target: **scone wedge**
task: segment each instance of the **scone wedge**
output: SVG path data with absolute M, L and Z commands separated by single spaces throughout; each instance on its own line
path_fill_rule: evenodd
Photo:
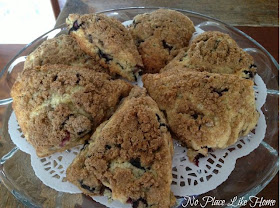
M 100 64 L 109 69 L 111 73 L 115 73 L 131 81 L 136 81 L 138 74 L 139 70 L 143 67 L 142 60 L 133 41 L 132 37 L 128 30 L 117 20 L 102 14 L 87 14 L 83 15 L 75 14 L 70 14 L 66 20 L 69 30 L 70 35 L 74 37 L 77 41 L 80 46 L 86 53 L 95 58 L 99 60 Z
M 110 76 L 106 74 L 93 71 L 86 68 L 73 67 L 64 65 L 44 65 L 44 66 L 33 69 L 23 71 L 13 86 L 11 93 L 13 100 L 13 108 L 20 126 L 26 139 L 34 146 L 39 157 L 47 156 L 55 152 L 61 152 L 82 143 L 90 137 L 95 128 L 110 117 L 116 109 L 121 99 L 129 94 L 132 87 L 130 84 L 122 80 L 112 80 Z
M 256 109 L 254 92 L 253 87 L 253 81 L 244 79 L 234 75 L 210 73 L 209 72 L 185 71 L 175 71 L 175 73 L 166 73 L 151 75 L 143 75 L 143 82 L 150 95 L 157 103 L 162 111 L 166 112 L 168 124 L 171 130 L 181 142 L 189 148 L 188 153 L 189 158 L 193 160 L 198 157 L 207 155 L 209 149 L 225 148 L 235 143 L 239 137 L 247 135 L 256 125 L 259 117 L 259 114 Z
M 199 71 L 205 71 L 213 73 L 228 74 L 232 74 L 248 79 L 253 79 L 256 73 L 257 67 L 254 63 L 253 57 L 241 48 L 238 45 L 233 38 L 232 38 L 227 34 L 216 31 L 208 31 L 199 35 L 193 39 L 190 45 L 186 50 L 182 50 L 161 72 L 167 71 L 180 68 L 183 70 L 195 69 Z
M 187 47 L 192 36 L 195 31 L 193 23 L 188 17 L 181 13 L 177 11 L 168 9 L 159 9 L 150 13 L 140 14 L 134 17 L 133 22 L 131 27 L 129 28 L 136 44 L 139 52 L 142 58 L 144 66 L 143 73 L 157 73 L 176 56 L 181 49 Z
M 173 145 L 172 140 L 167 128 L 164 116 L 158 108 L 156 103 L 147 95 L 145 89 L 135 87 L 121 105 L 113 116 L 107 121 L 101 124 L 91 138 L 89 142 L 80 153 L 67 170 L 67 179 L 71 182 L 76 185 L 86 194 L 91 196 L 98 195 L 111 195 L 112 199 L 119 200 L 123 203 L 132 203 L 134 208 L 140 207 L 167 208 L 172 206 L 174 202 L 174 197 L 170 190 L 172 179 L 172 166 Z

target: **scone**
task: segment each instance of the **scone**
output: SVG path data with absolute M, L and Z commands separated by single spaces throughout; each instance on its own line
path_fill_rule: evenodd
M 146 95 L 146 90 L 135 87 L 127 98 L 123 102 L 116 112 L 111 118 L 100 125 L 89 141 L 67 170 L 67 179 L 81 189 L 86 194 L 91 196 L 98 195 L 104 195 L 109 196 L 115 200 L 119 200 L 123 203 L 132 203 L 134 208 L 146 207 L 161 208 L 169 208 L 176 201 L 170 189 L 172 178 L 172 166 L 173 145 L 172 140 L 167 128 L 165 119 L 163 115 L 159 110 L 157 104 L 150 97 Z
M 186 16 L 179 12 L 173 10 L 165 9 L 160 9 L 151 13 L 147 13 L 138 15 L 134 17 L 132 27 L 131 25 L 130 30 L 137 46 L 143 61 L 145 73 L 156 73 L 167 64 L 178 54 L 179 50 L 183 48 L 188 46 L 190 40 L 195 30 L 194 26 L 191 20 Z
M 69 29 L 69 33 L 75 38 L 82 49 L 88 54 L 96 59 L 100 60 L 100 64 L 109 69 L 111 73 L 115 73 L 120 75 L 125 78 L 131 81 L 136 81 L 139 71 L 143 66 L 141 58 L 134 43 L 131 35 L 127 29 L 117 20 L 102 14 L 87 14 L 83 15 L 75 14 L 70 14 L 66 20 Z
M 47 156 L 55 152 L 60 152 L 77 145 L 84 143 L 84 140 L 89 138 L 96 127 L 111 116 L 115 110 L 122 97 L 127 96 L 132 86 L 123 80 L 112 80 L 110 76 L 104 73 L 97 72 L 84 68 L 62 65 L 45 65 L 34 69 L 26 70 L 19 76 L 12 89 L 11 94 L 13 101 L 13 107 L 19 124 L 27 141 L 33 145 L 39 157 Z
M 256 73 L 256 66 L 254 63 L 253 57 L 241 49 L 234 40 L 227 34 L 215 31 L 209 31 L 201 34 L 196 37 L 191 43 L 187 51 L 186 50 L 179 53 L 177 57 L 168 64 L 161 72 L 171 70 L 174 68 L 176 69 L 181 68 L 184 70 L 192 69 L 196 69 L 200 71 L 206 71 L 214 73 L 229 74 L 234 74 L 240 77 L 248 79 L 252 79 Z
M 147 89 L 150 95 L 157 103 L 160 109 L 166 113 L 168 124 L 171 130 L 181 142 L 189 148 L 188 155 L 191 161 L 202 155 L 206 156 L 209 149 L 225 148 L 235 143 L 239 137 L 247 135 L 256 125 L 260 114 L 256 110 L 255 99 L 252 81 L 235 76 L 226 74 L 220 74 L 204 72 L 191 71 L 177 71 L 173 74 L 169 73 L 154 74 L 150 74 L 142 76 L 144 85 Z
M 92 69 L 98 71 L 108 73 L 108 70 L 100 65 L 98 61 L 92 57 L 88 55 L 83 51 L 81 49 L 74 38 L 69 35 L 63 34 L 59 36 L 45 41 L 29 55 L 28 55 L 24 64 L 24 70 L 33 68 L 36 66 L 40 66 L 48 64 L 61 64 L 73 66 L 84 67 Z

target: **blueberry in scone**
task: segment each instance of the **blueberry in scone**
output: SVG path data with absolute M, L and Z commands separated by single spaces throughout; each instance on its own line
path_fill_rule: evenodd
M 136 81 L 139 71 L 143 66 L 141 58 L 134 43 L 131 35 L 127 29 L 117 20 L 102 14 L 87 14 L 83 15 L 75 14 L 70 14 L 66 20 L 69 30 L 70 35 L 74 37 L 77 41 L 81 48 L 88 54 L 96 59 L 98 59 L 101 65 L 108 68 L 111 73 L 115 73 L 120 75 L 125 78 L 131 81 Z
M 41 157 L 49 155 L 55 152 L 60 152 L 80 144 L 84 143 L 84 140 L 88 139 L 96 127 L 111 116 L 122 98 L 128 95 L 132 86 L 128 83 L 122 80 L 112 80 L 108 74 L 93 71 L 86 68 L 80 68 L 75 66 L 57 65 L 45 65 L 40 67 L 39 66 L 34 69 L 25 70 L 18 78 L 13 87 L 11 93 L 13 100 L 13 107 L 20 126 L 26 138 L 34 147 L 38 156 Z
M 207 31 L 197 36 L 191 43 L 187 50 L 182 50 L 165 68 L 160 71 L 162 72 L 180 68 L 183 70 L 196 69 L 199 71 L 206 71 L 214 73 L 229 74 L 234 74 L 240 77 L 248 79 L 253 79 L 256 72 L 256 66 L 254 63 L 253 57 L 251 56 L 238 46 L 236 42 L 227 34 L 216 31 Z
M 119 200 L 123 203 L 132 203 L 134 208 L 146 207 L 163 208 L 170 208 L 174 203 L 175 199 L 170 189 L 172 178 L 172 166 L 173 145 L 172 140 L 167 128 L 164 116 L 153 99 L 146 95 L 146 90 L 141 88 L 135 87 L 110 119 L 101 124 L 96 130 L 89 141 L 67 170 L 67 179 L 78 187 L 86 194 L 91 196 L 98 195 L 104 195 L 109 196 L 115 200 Z
M 175 70 L 174 73 L 147 74 L 142 77 L 144 85 L 150 95 L 157 103 L 160 109 L 166 112 L 168 124 L 171 130 L 180 141 L 189 148 L 187 153 L 192 162 L 198 156 L 206 156 L 209 150 L 220 148 L 225 148 L 235 143 L 239 137 L 247 135 L 256 125 L 260 114 L 256 110 L 255 98 L 252 81 L 228 74 L 221 74 L 205 72 L 200 72 L 188 70 L 183 71 Z
M 63 34 L 59 36 L 52 39 L 46 40 L 37 48 L 29 55 L 28 55 L 24 64 L 24 70 L 31 69 L 36 66 L 40 66 L 48 64 L 61 64 L 73 66 L 84 67 L 92 69 L 96 71 L 108 73 L 109 71 L 105 68 L 100 65 L 99 61 L 88 55 L 81 49 L 75 39 L 69 35 Z
M 147 13 L 138 15 L 134 17 L 132 26 L 129 28 L 131 32 L 138 49 L 143 61 L 145 73 L 156 73 L 173 59 L 178 53 L 180 49 L 187 47 L 192 36 L 195 30 L 194 26 L 191 20 L 186 16 L 179 12 L 173 10 L 165 9 L 160 9 L 151 13 Z

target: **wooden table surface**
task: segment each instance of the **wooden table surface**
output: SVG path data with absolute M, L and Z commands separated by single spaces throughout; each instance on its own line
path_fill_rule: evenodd
M 215 3 L 217 8 L 213 5 L 209 3 L 211 1 L 184 1 L 185 2 L 189 2 L 190 4 L 183 3 L 183 1 L 177 1 L 179 6 L 172 4 L 172 7 L 183 8 L 200 12 L 219 19 L 235 26 L 253 38 L 266 48 L 277 61 L 279 64 L 279 28 L 277 27 L 279 22 L 278 15 L 278 1 L 262 1 L 258 0 L 254 1 L 252 0 L 248 1 L 234 0 L 232 4 L 227 1 L 220 0 Z M 58 25 L 63 22 L 66 16 L 70 13 L 84 13 L 88 12 L 99 11 L 103 9 L 116 8 L 127 6 L 136 6 L 135 0 L 129 1 L 124 1 L 120 0 L 116 1 L 110 1 L 110 5 L 108 0 L 92 2 L 93 1 L 68 0 L 57 21 Z M 257 196 L 267 199 L 276 199 L 277 203 L 275 207 L 279 207 L 279 173 L 274 178 Z M 24 45 L 0 44 L 0 69 L 2 69 L 8 62 Z M 0 186 L 0 207 L 25 207 L 15 199 L 12 194 L 11 195 L 1 183 Z M 245 12 L 245 8 L 255 8 L 260 17 L 255 19 Z M 224 7 L 232 11 L 231 14 L 222 14 L 221 10 Z M 204 7 L 199 7 L 197 2 L 204 2 L 206 6 Z M 140 6 L 139 2 L 142 2 L 145 7 L 149 1 L 138 1 L 138 6 Z M 164 0 L 165 4 L 160 4 L 163 6 L 169 5 L 171 1 L 166 1 Z M 152 6 L 158 6 L 156 1 L 151 0 Z M 238 4 L 246 4 L 238 7 Z M 255 5 L 259 5 L 257 9 Z
M 162 7 L 175 8 L 193 11 L 215 18 L 234 26 L 279 26 L 278 11 L 279 6 L 278 4 L 278 0 L 271 0 L 267 1 L 261 0 L 217 0 L 213 1 L 205 0 L 112 0 L 67 0 L 67 1 L 57 20 L 57 26 L 64 22 L 69 13 L 88 13 L 102 11 L 112 9 L 127 7 Z

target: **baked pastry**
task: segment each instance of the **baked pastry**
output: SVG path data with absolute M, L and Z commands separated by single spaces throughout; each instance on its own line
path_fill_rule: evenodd
M 87 14 L 83 15 L 75 14 L 70 14 L 66 20 L 69 30 L 70 35 L 74 37 L 77 41 L 81 48 L 88 54 L 96 59 L 98 59 L 103 66 L 109 68 L 110 72 L 118 74 L 127 79 L 131 81 L 136 81 L 139 71 L 143 66 L 141 58 L 134 43 L 131 35 L 127 29 L 117 20 L 102 14 Z
M 81 68 L 73 66 L 59 65 L 46 65 L 33 69 L 25 70 L 18 78 L 11 91 L 11 95 L 13 99 L 13 107 L 20 126 L 26 138 L 34 147 L 39 157 L 44 157 L 56 152 L 60 152 L 80 144 L 84 143 L 84 140 L 88 139 L 97 126 L 112 115 L 121 99 L 123 97 L 127 96 L 132 86 L 128 83 L 122 80 L 112 80 L 110 76 L 106 74 L 93 71 L 86 68 Z
M 241 49 L 233 39 L 227 34 L 215 31 L 207 31 L 197 36 L 191 43 L 187 51 L 185 50 L 179 53 L 177 57 L 168 64 L 161 72 L 169 70 L 181 68 L 185 70 L 192 69 L 196 69 L 199 71 L 206 71 L 214 73 L 229 74 L 234 74 L 240 77 L 248 79 L 252 79 L 256 73 L 256 66 L 254 63 L 253 57 Z
M 225 148 L 235 143 L 239 137 L 247 135 L 256 125 L 260 114 L 256 110 L 255 99 L 252 81 L 228 74 L 220 74 L 205 72 L 187 71 L 175 71 L 174 73 L 148 74 L 142 77 L 144 85 L 147 89 L 149 94 L 157 103 L 160 109 L 166 113 L 168 124 L 171 130 L 180 141 L 189 148 L 188 153 L 189 158 L 193 161 L 201 156 L 206 156 L 209 149 Z
M 109 71 L 100 65 L 98 61 L 85 53 L 79 46 L 74 38 L 69 35 L 61 34 L 63 35 L 45 41 L 29 55 L 28 55 L 24 64 L 24 70 L 33 68 L 36 66 L 40 66 L 48 64 L 61 64 L 73 66 L 84 67 L 92 69 L 96 71 L 109 73 Z
M 100 125 L 84 148 L 67 169 L 67 179 L 81 189 L 86 194 L 91 196 L 98 195 L 104 195 L 111 196 L 112 199 L 119 200 L 123 203 L 132 203 L 134 208 L 142 207 L 165 208 L 171 207 L 176 200 L 170 190 L 172 179 L 172 166 L 173 145 L 172 140 L 167 128 L 165 119 L 163 115 L 159 110 L 156 103 L 146 94 L 146 90 L 141 88 L 135 87 L 123 102 L 116 112 L 111 118 Z
M 144 73 L 157 73 L 162 68 L 178 54 L 179 50 L 183 48 L 188 46 L 190 40 L 195 30 L 194 26 L 191 20 L 186 16 L 179 12 L 173 10 L 165 9 L 160 9 L 151 13 L 147 13 L 138 15 L 134 17 L 132 26 L 130 28 L 131 32 L 142 58 L 144 66 Z

